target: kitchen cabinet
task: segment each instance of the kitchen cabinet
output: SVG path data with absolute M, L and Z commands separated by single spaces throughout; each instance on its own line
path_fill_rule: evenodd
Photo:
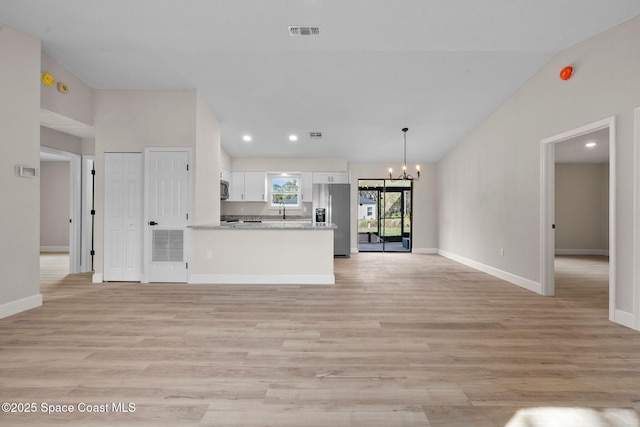
M 313 172 L 313 183 L 316 184 L 335 184 L 333 183 L 348 184 L 349 182 L 349 172 Z
M 313 176 L 313 172 L 302 172 L 301 175 L 301 182 L 302 202 L 312 202 Z
M 257 201 L 262 202 L 266 201 L 266 174 L 263 172 L 231 172 L 230 188 L 228 201 Z
M 220 179 L 223 181 L 231 182 L 231 172 L 223 168 L 221 168 L 220 171 Z
M 266 173 L 262 172 L 244 172 L 244 201 L 266 201 L 267 192 L 266 189 Z

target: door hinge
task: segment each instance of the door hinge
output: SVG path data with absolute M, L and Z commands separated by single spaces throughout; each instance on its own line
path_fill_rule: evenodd
M 186 165 L 186 170 L 189 171 L 189 164 Z
M 91 175 L 95 175 L 96 173 L 95 169 L 92 169 L 91 171 Z
M 95 254 L 95 250 L 91 250 L 90 253 L 91 256 L 94 256 Z
M 95 215 L 96 213 L 96 212 L 93 208 L 90 213 L 91 215 Z
M 186 214 L 186 218 L 188 221 L 189 217 L 188 213 L 186 213 Z
M 186 269 L 188 269 L 188 261 L 186 264 Z

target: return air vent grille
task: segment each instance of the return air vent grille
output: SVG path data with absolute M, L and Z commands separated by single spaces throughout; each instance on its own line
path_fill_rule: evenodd
M 302 26 L 289 26 L 289 35 L 294 36 L 303 36 L 320 35 L 320 27 Z
M 309 132 L 309 135 L 310 139 L 315 140 L 322 139 L 322 132 L 317 131 L 315 132 Z

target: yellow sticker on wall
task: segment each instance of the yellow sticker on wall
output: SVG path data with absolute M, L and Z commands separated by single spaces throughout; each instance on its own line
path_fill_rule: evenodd
M 49 87 L 51 87 L 54 85 L 55 81 L 55 79 L 53 75 L 47 72 L 43 72 L 41 75 L 41 79 L 42 83 Z

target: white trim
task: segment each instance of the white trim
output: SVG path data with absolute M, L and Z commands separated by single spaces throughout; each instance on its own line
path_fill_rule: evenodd
M 513 274 L 472 260 L 440 249 L 437 253 L 442 256 L 467 266 L 501 279 L 536 293 L 541 293 L 541 284 L 530 280 Z
M 241 284 L 280 285 L 335 285 L 335 276 L 332 274 L 311 274 L 307 275 L 303 274 L 291 275 L 273 275 L 269 274 L 265 275 L 235 274 L 192 274 L 189 278 L 188 284 Z
M 609 250 L 601 249 L 555 249 L 555 255 L 576 255 L 597 256 L 609 256 Z
M 42 294 L 38 293 L 38 294 L 0 305 L 0 319 L 11 316 L 15 314 L 41 306 L 43 302 Z
M 616 282 L 616 220 L 616 119 L 614 115 L 586 125 L 541 140 L 540 151 L 541 170 L 540 181 L 541 189 L 540 198 L 541 219 L 540 226 L 540 266 L 541 288 L 542 294 L 546 296 L 553 296 L 555 292 L 554 264 L 555 248 L 555 242 L 554 231 L 552 227 L 555 221 L 554 203 L 555 193 L 555 144 L 566 140 L 598 130 L 608 128 L 609 132 L 609 246 L 609 319 L 615 322 Z
M 103 274 L 101 273 L 94 273 L 92 276 L 92 283 L 103 283 Z
M 69 246 L 40 246 L 40 252 L 43 253 L 58 252 L 69 253 Z
M 613 321 L 619 324 L 627 327 L 633 329 L 634 321 L 634 315 L 635 314 L 616 309 L 615 312 L 615 318 Z
M 439 249 L 435 248 L 412 248 L 412 253 L 417 254 L 437 254 L 439 253 Z
M 633 216 L 634 220 L 633 229 L 634 238 L 633 245 L 633 315 L 633 328 L 640 331 L 640 171 L 637 170 L 640 168 L 640 107 L 634 108 L 634 165 L 633 169 L 634 177 L 634 203 Z
M 87 272 L 92 271 L 91 259 L 92 217 L 91 213 L 92 205 L 92 196 L 93 190 L 92 185 L 92 176 L 89 167 L 92 161 L 95 168 L 95 155 L 82 155 L 82 178 L 81 183 L 82 187 L 81 192 L 81 208 L 82 228 L 81 232 L 82 246 L 80 261 L 82 271 Z

